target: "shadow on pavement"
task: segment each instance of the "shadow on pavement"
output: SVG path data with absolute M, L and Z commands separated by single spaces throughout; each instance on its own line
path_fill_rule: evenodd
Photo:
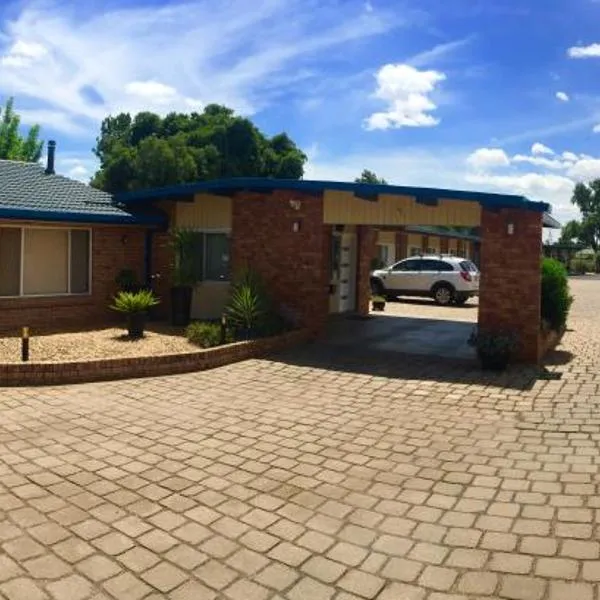
M 503 373 L 486 372 L 481 370 L 477 361 L 410 354 L 394 351 L 385 351 L 362 346 L 336 346 L 320 340 L 274 355 L 271 359 L 284 364 L 324 370 L 396 379 L 427 381 L 509 389 L 523 391 L 532 389 L 542 373 L 538 367 L 520 366 L 513 366 Z

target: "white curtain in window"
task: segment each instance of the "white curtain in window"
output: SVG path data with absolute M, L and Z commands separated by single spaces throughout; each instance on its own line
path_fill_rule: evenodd
M 23 261 L 23 294 L 30 295 L 59 294 L 68 292 L 68 261 L 69 255 L 68 248 L 69 231 L 65 229 L 25 229 Z

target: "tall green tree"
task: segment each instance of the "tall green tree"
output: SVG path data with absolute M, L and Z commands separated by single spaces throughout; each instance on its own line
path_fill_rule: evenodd
M 359 177 L 355 178 L 355 183 L 380 184 L 387 184 L 387 181 L 383 178 L 378 177 L 374 172 L 367 169 L 364 169 Z
M 104 118 L 94 152 L 100 161 L 100 166 L 91 183 L 95 186 L 112 193 L 210 179 L 232 177 L 268 177 L 297 179 L 302 177 L 307 157 L 284 132 L 269 138 L 248 119 L 236 115 L 234 111 L 224 106 L 213 104 L 205 107 L 202 113 L 171 113 L 163 117 L 146 111 L 133 116 L 125 113 Z
M 571 202 L 578 207 L 582 215 L 582 219 L 578 222 L 571 222 L 566 225 L 561 238 L 562 240 L 564 236 L 570 236 L 570 239 L 578 241 L 590 247 L 596 252 L 600 247 L 600 179 L 596 179 L 586 184 L 580 182 L 575 186 Z
M 0 109 L 0 159 L 4 159 L 31 162 L 36 162 L 40 159 L 43 147 L 43 141 L 39 140 L 40 127 L 37 125 L 32 126 L 26 136 L 21 135 L 19 130 L 20 126 L 20 117 L 14 110 L 14 98 L 10 97 L 6 102 L 4 108 Z
M 585 244 L 587 245 L 584 239 L 585 237 L 581 222 L 575 220 L 571 220 L 565 224 L 562 228 L 560 237 L 558 241 L 559 244 Z

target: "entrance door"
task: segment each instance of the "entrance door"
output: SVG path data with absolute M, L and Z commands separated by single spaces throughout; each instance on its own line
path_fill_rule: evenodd
M 356 310 L 356 284 L 357 262 L 357 239 L 355 233 L 348 233 L 344 232 L 341 237 L 340 266 L 339 307 L 339 312 L 346 312 Z
M 330 313 L 338 313 L 356 310 L 356 287 L 357 265 L 357 240 L 355 232 L 334 232 L 332 237 L 331 256 L 331 280 L 332 292 L 330 296 Z

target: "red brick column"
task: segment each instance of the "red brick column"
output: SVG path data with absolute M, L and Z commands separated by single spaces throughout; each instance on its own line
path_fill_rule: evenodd
M 274 300 L 284 312 L 292 314 L 299 324 L 318 334 L 324 330 L 328 313 L 329 274 L 328 233 L 330 229 L 323 224 L 323 201 L 321 197 L 305 195 L 294 192 L 277 190 L 271 194 L 242 193 L 233 199 L 232 216 L 232 263 L 234 275 L 247 266 L 260 275 Z M 295 222 L 299 229 L 294 231 Z
M 357 264 L 357 280 L 356 284 L 357 292 L 357 312 L 361 315 L 368 315 L 371 292 L 370 283 L 371 261 L 377 255 L 376 242 L 376 231 L 372 227 L 366 226 L 357 226 L 357 233 L 358 237 L 357 244 L 358 251 Z
M 520 209 L 506 209 L 493 212 L 485 208 L 482 213 L 481 273 L 479 311 L 479 329 L 489 331 L 513 331 L 519 335 L 521 346 L 520 358 L 523 362 L 536 363 L 539 359 L 539 335 L 541 319 L 541 283 L 540 262 L 542 247 L 542 213 Z M 508 235 L 508 229 L 509 223 L 514 225 L 514 234 Z
M 444 237 L 440 237 L 440 253 L 443 254 L 448 254 L 449 252 L 449 242 L 448 238 Z

